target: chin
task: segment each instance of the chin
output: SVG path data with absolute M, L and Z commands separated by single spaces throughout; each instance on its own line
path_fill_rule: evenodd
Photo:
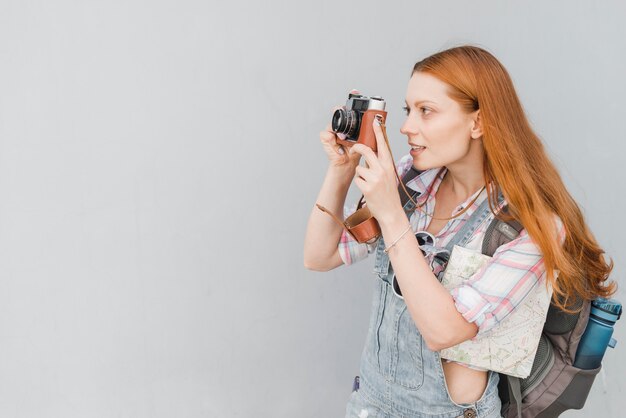
M 430 169 L 437 168 L 441 167 L 441 165 L 434 165 L 434 164 L 423 161 L 415 161 L 415 158 L 413 161 L 413 168 L 420 171 L 425 171 Z

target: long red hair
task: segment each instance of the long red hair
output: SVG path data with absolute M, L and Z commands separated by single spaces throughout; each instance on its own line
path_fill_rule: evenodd
M 468 113 L 478 110 L 483 130 L 484 174 L 486 184 L 494 186 L 489 188 L 489 205 L 494 210 L 497 197 L 500 191 L 507 200 L 511 215 L 521 223 L 543 254 L 548 282 L 553 288 L 553 303 L 563 310 L 571 312 L 581 297 L 588 300 L 598 297 L 608 297 L 616 291 L 616 283 L 607 281 L 613 266 L 612 260 L 607 264 L 604 254 L 587 225 L 579 207 L 567 190 L 558 172 L 546 153 L 540 139 L 532 130 L 508 73 L 501 63 L 491 54 L 485 50 L 474 46 L 460 46 L 437 53 L 415 64 L 412 73 L 423 72 L 436 77 L 449 85 L 449 95 Z M 565 230 L 565 240 L 562 246 L 554 232 L 557 228 L 554 215 L 560 217 Z M 557 269 L 559 273 L 558 278 L 554 276 Z

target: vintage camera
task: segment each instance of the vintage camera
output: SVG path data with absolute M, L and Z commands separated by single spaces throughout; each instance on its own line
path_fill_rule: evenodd
M 385 108 L 386 103 L 381 97 L 377 96 L 371 97 L 350 93 L 345 108 L 339 109 L 334 112 L 331 125 L 334 132 L 346 135 L 345 140 L 337 139 L 337 143 L 345 146 L 350 147 L 356 143 L 361 143 L 370 147 L 376 152 L 377 151 L 376 140 L 372 125 L 374 119 L 376 115 L 381 115 L 383 123 L 387 115 Z
M 385 101 L 380 97 L 374 96 L 370 97 L 350 93 L 345 107 L 334 111 L 331 127 L 334 132 L 344 134 L 346 139 L 337 139 L 337 143 L 349 147 L 357 143 L 361 143 L 370 147 L 373 151 L 377 153 L 377 142 L 372 124 L 378 114 L 382 118 L 381 123 L 385 121 L 387 114 L 385 110 Z M 373 243 L 381 236 L 380 226 L 366 205 L 363 194 L 358 203 L 356 212 L 343 221 L 338 218 L 330 211 L 317 203 L 320 210 L 328 214 L 356 240 L 360 243 Z

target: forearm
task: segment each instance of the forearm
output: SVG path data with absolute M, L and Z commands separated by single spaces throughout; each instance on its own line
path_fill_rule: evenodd
M 477 329 L 475 324 L 467 322 L 458 311 L 450 294 L 441 284 L 432 272 L 430 267 L 425 259 L 413 234 L 407 234 L 388 251 L 390 260 L 409 312 L 429 348 L 437 351 L 455 345 L 476 335 Z M 387 245 L 396 240 L 408 226 L 406 217 L 401 210 L 397 215 L 384 222 L 380 222 L 383 236 Z
M 308 222 L 304 245 L 304 263 L 307 268 L 316 269 L 329 269 L 337 266 L 337 260 L 333 261 L 333 257 L 337 252 L 338 243 L 342 233 L 342 228 L 327 214 L 313 206 Z M 353 177 L 354 173 L 344 169 L 338 169 L 331 166 L 328 170 L 317 198 L 316 202 L 330 211 L 339 218 L 343 220 L 343 210 L 345 199 Z

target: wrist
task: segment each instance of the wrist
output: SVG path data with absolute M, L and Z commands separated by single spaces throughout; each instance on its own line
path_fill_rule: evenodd
M 353 179 L 355 173 L 354 169 L 342 167 L 332 166 L 332 165 L 328 167 L 326 175 L 327 179 L 339 184 L 349 187 Z
M 388 253 L 392 248 L 410 232 L 411 232 L 412 227 L 411 227 L 410 223 L 405 226 L 405 227 L 402 231 L 402 232 L 396 234 L 396 238 L 392 241 L 388 243 L 386 239 L 385 242 L 387 245 L 384 250 L 384 253 Z
M 382 221 L 377 218 L 377 220 L 380 226 L 382 235 L 384 239 L 385 243 L 388 248 L 392 247 L 398 241 L 405 238 L 411 231 L 407 231 L 411 225 L 404 213 L 402 213 Z
M 407 223 L 407 217 L 402 208 L 398 207 L 392 212 L 385 215 L 380 215 L 375 218 L 379 224 L 384 235 L 386 231 L 393 235 L 394 231 L 397 232 L 402 230 L 406 227 Z

